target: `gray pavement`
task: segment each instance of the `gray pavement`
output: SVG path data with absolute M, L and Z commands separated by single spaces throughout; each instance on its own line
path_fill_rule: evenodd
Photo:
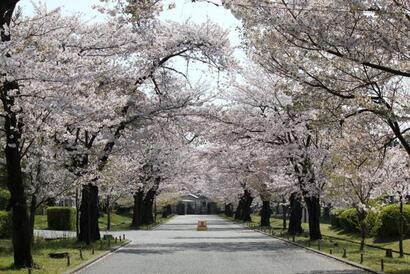
M 79 273 L 99 274 L 152 273 L 183 274 L 181 273 L 198 274 L 218 273 L 229 274 L 253 273 L 298 274 L 316 273 L 325 274 L 363 274 L 368 273 L 332 259 L 264 235 L 223 219 L 217 216 L 209 215 L 189 215 L 185 216 L 177 216 L 167 223 L 162 225 L 153 231 L 126 231 L 127 238 L 132 240 L 132 243 L 105 257 L 84 269 Z M 198 220 L 207 220 L 209 225 L 209 231 L 203 232 L 196 231 L 196 224 Z M 117 232 L 121 235 L 124 232 Z

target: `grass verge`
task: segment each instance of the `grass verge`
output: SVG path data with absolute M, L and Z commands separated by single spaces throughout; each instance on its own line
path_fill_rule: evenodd
M 399 258 L 397 253 L 393 253 L 393 258 L 389 258 L 385 257 L 385 251 L 376 248 L 367 247 L 361 256 L 359 243 L 354 243 L 341 240 L 337 240 L 324 237 L 320 242 L 316 241 L 309 241 L 308 233 L 304 233 L 295 237 L 295 242 L 303 246 L 312 248 L 331 255 L 360 264 L 376 271 L 381 271 L 381 260 L 383 260 L 384 268 L 384 273 L 399 274 L 410 274 L 410 256 L 406 256 L 403 258 Z M 293 237 L 288 237 L 287 232 L 282 230 L 282 219 L 271 218 L 271 228 L 259 228 L 260 218 L 258 215 L 253 215 L 251 225 L 277 237 L 292 241 Z M 339 230 L 334 230 L 327 224 L 321 224 L 322 233 L 325 235 L 338 237 L 344 239 L 356 241 L 360 241 L 360 236 L 354 233 L 346 233 Z M 376 245 L 385 248 L 397 249 L 398 243 L 396 239 L 385 239 L 369 238 L 367 243 Z M 405 251 L 409 252 L 410 245 L 410 241 L 408 238 L 405 242 Z M 308 231 L 308 224 L 304 223 L 303 227 L 305 231 Z M 346 258 L 343 258 L 344 250 L 346 250 Z M 361 262 L 361 258 L 363 255 L 363 262 Z
M 113 241 L 109 247 L 107 241 L 97 242 L 89 246 L 86 246 L 78 242 L 74 239 L 45 240 L 41 238 L 37 238 L 33 247 L 33 258 L 36 266 L 32 269 L 32 273 L 51 274 L 63 273 L 105 253 L 118 246 L 121 244 L 119 241 L 116 245 Z M 0 240 L 0 255 L 1 259 L 0 266 L 0 273 L 15 274 L 28 274 L 28 269 L 14 269 L 12 264 L 13 262 L 13 257 L 11 245 L 11 240 Z M 67 265 L 67 258 L 57 259 L 50 258 L 48 253 L 55 253 L 57 252 L 68 252 L 70 256 L 70 266 Z
M 134 228 L 131 228 L 132 217 L 130 214 L 124 215 L 120 215 L 112 212 L 111 217 L 111 227 L 110 231 L 118 231 L 131 230 Z M 48 225 L 47 224 L 47 215 L 36 215 L 34 228 L 41 230 L 47 230 Z M 167 218 L 163 218 L 161 214 L 157 214 L 156 224 L 151 225 L 147 225 L 141 226 L 140 230 L 149 230 L 153 228 L 157 224 L 163 223 L 172 217 L 173 215 L 168 216 Z M 107 216 L 108 215 L 104 214 L 98 218 L 99 226 L 101 230 L 106 230 L 107 226 Z

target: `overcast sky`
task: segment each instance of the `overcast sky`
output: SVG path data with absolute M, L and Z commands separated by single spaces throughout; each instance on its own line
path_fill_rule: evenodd
M 222 7 L 218 7 L 208 3 L 194 3 L 190 0 L 165 0 L 164 3 L 169 3 L 174 2 L 177 6 L 173 9 L 167 10 L 168 4 L 165 4 L 165 11 L 159 16 L 163 20 L 170 20 L 182 23 L 188 21 L 195 23 L 202 23 L 208 20 L 218 24 L 225 29 L 229 31 L 229 36 L 231 45 L 236 48 L 240 45 L 239 33 L 237 29 L 241 23 L 227 10 Z M 61 6 L 64 14 L 82 13 L 84 20 L 104 20 L 105 17 L 91 7 L 100 3 L 99 0 L 40 0 L 41 2 L 45 2 L 48 9 L 54 9 Z M 190 66 L 189 78 L 192 82 L 207 82 L 210 89 L 215 89 L 219 82 L 219 76 L 217 79 L 215 74 L 204 73 L 204 65 L 200 64 Z M 23 14 L 29 15 L 33 13 L 33 0 L 20 0 L 19 4 L 23 11 Z M 181 71 L 185 71 L 186 62 L 183 60 L 174 60 L 174 65 Z M 245 54 L 241 49 L 235 49 L 235 57 L 242 61 L 246 59 Z M 34 0 L 35 4 L 38 0 Z
M 217 7 L 211 4 L 203 3 L 194 3 L 190 0 L 178 0 L 170 1 L 164 1 L 167 2 L 175 2 L 176 8 L 169 10 L 165 10 L 160 17 L 165 20 L 171 20 L 181 22 L 189 20 L 196 23 L 201 23 L 210 20 L 221 25 L 224 28 L 229 30 L 231 34 L 230 37 L 231 43 L 236 46 L 239 44 L 239 36 L 236 30 L 239 24 L 239 23 L 229 11 L 221 7 Z M 83 14 L 85 19 L 100 20 L 104 20 L 104 17 L 91 7 L 91 6 L 101 3 L 97 0 L 43 0 L 49 9 L 53 9 L 59 7 L 63 7 L 63 11 L 67 14 L 79 12 Z M 31 14 L 33 10 L 32 0 L 21 0 L 19 5 L 23 8 L 23 14 Z M 37 0 L 33 3 L 39 2 Z

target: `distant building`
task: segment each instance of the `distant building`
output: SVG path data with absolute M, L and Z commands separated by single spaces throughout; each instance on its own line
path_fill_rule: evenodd
M 193 214 L 218 214 L 218 208 L 216 203 L 210 200 L 204 196 L 199 196 L 192 194 L 188 194 L 180 197 L 178 202 L 172 206 L 172 212 L 180 215 Z

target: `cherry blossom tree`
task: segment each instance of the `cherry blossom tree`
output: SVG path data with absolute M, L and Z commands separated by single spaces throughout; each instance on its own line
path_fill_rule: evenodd
M 378 149 L 378 144 L 380 136 L 377 132 L 370 134 L 370 129 L 372 118 L 368 116 L 364 116 L 352 118 L 349 122 L 344 124 L 342 135 L 337 139 L 332 152 L 332 160 L 335 168 L 327 171 L 333 174 L 333 183 L 329 187 L 335 192 L 340 194 L 336 196 L 339 200 L 344 201 L 346 205 L 352 206 L 356 209 L 358 222 L 361 234 L 361 241 L 360 250 L 364 251 L 365 240 L 371 228 L 367 220 L 368 215 L 374 208 L 373 199 L 377 198 L 380 194 L 379 190 L 385 178 L 383 175 L 383 150 Z
M 409 175 L 409 162 L 408 157 L 405 157 L 405 151 L 401 145 L 397 144 L 393 144 L 393 146 L 389 147 L 386 152 L 385 159 L 382 172 L 384 180 L 380 188 L 380 195 L 389 195 L 390 197 L 394 197 L 399 201 L 400 218 L 398 223 L 400 236 L 399 241 L 399 249 L 400 257 L 404 257 L 403 242 L 405 234 L 406 220 L 403 214 L 403 206 L 405 197 L 409 194 L 410 190 Z

